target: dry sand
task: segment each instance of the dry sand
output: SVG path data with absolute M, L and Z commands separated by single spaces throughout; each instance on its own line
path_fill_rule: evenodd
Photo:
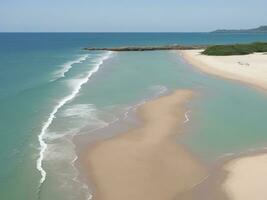
M 248 55 L 232 56 L 209 56 L 200 54 L 201 50 L 183 50 L 185 51 L 180 51 L 185 59 L 191 64 L 199 68 L 203 71 L 207 73 L 219 76 L 230 79 L 237 80 L 251 84 L 267 90 L 267 54 L 261 53 L 256 53 Z
M 188 152 L 182 146 L 177 144 L 176 139 L 177 134 L 181 134 L 183 125 L 185 119 L 184 115 L 185 111 L 184 105 L 192 96 L 192 92 L 184 90 L 179 90 L 169 96 L 162 97 L 147 103 L 140 107 L 138 111 L 138 116 L 142 119 L 143 125 L 126 133 L 113 138 L 98 142 L 87 150 L 87 155 L 85 160 L 90 178 L 95 187 L 94 198 L 98 200 L 170 200 L 179 199 L 179 195 L 190 189 L 200 182 L 206 175 L 206 169 Z
M 259 155 L 255 156 L 240 158 L 232 161 L 225 166 L 225 170 L 227 170 L 229 174 L 228 177 L 224 183 L 223 186 L 229 195 L 233 200 L 267 200 L 267 154 L 262 154 L 264 155 Z

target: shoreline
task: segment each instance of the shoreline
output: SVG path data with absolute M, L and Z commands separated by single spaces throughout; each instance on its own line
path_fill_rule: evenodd
M 249 199 L 265 200 L 267 197 L 266 187 L 267 175 L 267 155 L 266 151 L 255 155 L 248 155 L 234 159 L 226 163 L 223 168 L 227 173 L 226 179 L 223 183 L 222 186 L 228 194 L 230 199 L 237 200 L 251 200 Z
M 257 175 L 258 165 L 256 159 L 256 166 L 252 167 L 251 166 L 255 163 L 250 161 L 263 155 L 265 158 L 265 170 L 267 166 L 267 147 L 256 149 L 251 149 L 238 153 L 226 155 L 221 157 L 214 163 L 210 166 L 209 171 L 209 176 L 205 180 L 190 191 L 186 194 L 184 199 L 180 200 L 205 200 L 209 199 L 224 200 L 248 200 L 253 199 L 266 200 L 261 198 L 260 194 L 264 194 L 257 192 L 251 192 L 251 187 L 255 189 L 255 185 L 264 187 L 267 180 L 263 179 L 263 173 L 258 173 Z M 256 176 L 254 172 L 251 180 L 244 182 L 244 176 L 246 179 L 250 171 L 256 172 Z M 251 193 L 254 198 L 243 198 L 243 191 Z M 244 160 L 252 164 L 247 168 L 243 163 L 239 164 L 240 160 L 242 162 Z M 241 177 L 239 171 L 241 167 L 242 172 Z M 264 197 L 267 195 L 267 191 L 263 191 L 265 192 Z M 263 172 L 267 174 L 267 169 Z M 238 189 L 238 188 L 244 187 L 242 190 Z M 262 166 L 261 171 L 262 172 L 264 168 Z M 232 179 L 230 183 L 229 185 L 229 179 Z M 251 181 L 254 177 L 255 181 Z M 260 180 L 260 184 L 259 182 L 255 180 Z M 239 197 L 241 194 L 242 198 Z M 245 188 L 247 190 L 243 190 Z
M 267 91 L 267 68 L 264 66 L 267 61 L 267 55 L 260 53 L 256 53 L 247 55 L 229 56 L 209 56 L 200 54 L 203 49 L 201 50 L 179 50 L 180 55 L 185 59 L 185 61 L 204 72 L 208 74 L 227 79 L 238 81 L 245 83 L 262 90 Z
M 254 149 L 253 151 L 249 150 L 237 154 L 227 155 L 221 157 L 213 164 L 207 168 L 205 165 L 205 172 L 209 172 L 209 176 L 203 176 L 201 180 L 197 182 L 190 188 L 185 189 L 179 193 L 179 200 L 205 200 L 211 197 L 218 200 L 238 200 L 240 199 L 233 198 L 231 189 L 224 187 L 230 177 L 237 172 L 231 169 L 226 170 L 226 166 L 230 163 L 244 159 L 248 157 L 256 157 L 262 154 L 266 153 L 266 149 Z M 86 148 L 82 150 L 81 156 L 79 156 L 79 160 L 82 164 L 83 172 L 82 174 L 87 174 L 86 182 L 90 189 L 90 192 L 94 191 L 93 192 L 94 199 L 113 199 L 108 196 L 103 198 L 103 191 L 99 189 L 99 184 L 96 185 L 95 173 L 91 165 L 87 163 L 88 158 L 88 154 L 93 150 L 102 146 L 110 141 L 118 140 L 120 138 L 142 128 L 145 121 L 140 114 L 139 110 L 151 102 L 157 101 L 159 99 L 171 96 L 169 93 L 163 96 L 159 96 L 150 99 L 143 104 L 138 106 L 137 112 L 137 116 L 139 123 L 132 126 L 128 126 L 127 131 L 123 131 L 119 132 L 113 133 L 107 137 L 101 137 L 95 136 L 99 139 L 90 142 L 90 144 L 87 143 Z M 183 123 L 188 121 L 186 114 L 188 113 L 184 109 L 183 118 Z M 106 133 L 109 133 L 110 129 L 111 128 L 107 128 Z M 127 121 L 121 121 L 120 124 L 126 122 L 127 124 Z M 146 200 L 151 198 L 146 196 Z M 108 151 L 112 157 L 113 154 Z M 153 200 L 157 198 L 153 196 Z M 187 149 L 186 152 L 190 152 Z M 115 199 L 120 197 L 114 197 Z M 124 132 L 124 134 L 120 133 Z
M 96 142 L 90 145 L 83 153 L 82 160 L 86 173 L 93 184 L 94 196 L 97 199 L 131 199 L 171 199 L 180 195 L 188 189 L 197 184 L 206 176 L 206 169 L 188 152 L 180 145 L 176 143 L 175 138 L 181 131 L 180 129 L 185 120 L 185 110 L 182 105 L 193 96 L 190 91 L 181 90 L 167 96 L 160 97 L 155 100 L 150 101 L 139 107 L 137 111 L 138 116 L 142 122 L 140 127 L 131 129 L 125 133 L 108 139 Z M 155 117 L 154 111 L 157 116 L 166 116 L 164 117 Z M 176 156 L 184 161 L 183 164 Z M 172 111 L 175 106 L 175 112 Z
M 267 193 L 265 189 L 267 173 L 267 155 L 266 148 L 249 150 L 240 154 L 234 154 L 230 156 L 227 156 L 218 161 L 214 174 L 215 179 L 220 181 L 213 180 L 207 185 L 214 185 L 219 182 L 221 192 L 225 192 L 229 196 L 221 199 L 242 200 L 248 200 L 252 199 L 265 200 L 267 197 Z M 179 51 L 184 59 L 189 63 L 204 72 L 209 74 L 228 79 L 240 81 L 244 83 L 249 84 L 258 88 L 263 89 L 266 93 L 267 87 L 267 70 L 263 68 L 263 60 L 267 60 L 267 56 L 258 53 L 256 54 L 237 56 L 211 56 L 201 55 L 200 51 L 190 50 Z M 261 58 L 261 63 L 257 58 Z M 205 188 L 202 192 L 209 189 Z M 247 62 L 245 67 L 243 63 Z M 198 196 L 201 193 L 197 192 Z
M 84 186 L 82 187 L 86 188 L 88 196 L 87 200 L 94 199 L 93 192 L 95 189 L 93 182 L 90 178 L 90 174 L 86 168 L 86 164 L 85 162 L 87 154 L 87 150 L 94 146 L 97 142 L 107 140 L 111 138 L 117 137 L 119 135 L 123 132 L 125 133 L 133 129 L 141 126 L 142 124 L 141 120 L 137 117 L 137 112 L 140 107 L 148 102 L 152 101 L 161 97 L 170 95 L 173 92 L 165 88 L 158 92 L 140 101 L 133 102 L 128 108 L 125 112 L 122 112 L 120 117 L 118 116 L 116 120 L 109 122 L 107 126 L 102 127 L 93 131 L 94 134 L 86 134 L 86 130 L 83 131 L 83 134 L 76 135 L 73 139 L 75 146 L 75 150 L 77 157 L 74 163 L 75 167 L 79 172 L 78 177 L 80 181 Z

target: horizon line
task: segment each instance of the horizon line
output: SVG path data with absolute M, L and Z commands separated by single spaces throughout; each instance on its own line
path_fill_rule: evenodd
M 0 31 L 0 33 L 209 33 L 213 31 L 211 31 Z

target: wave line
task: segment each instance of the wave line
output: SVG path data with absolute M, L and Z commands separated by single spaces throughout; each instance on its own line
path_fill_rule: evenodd
M 73 61 L 70 61 L 64 64 L 63 64 L 62 68 L 57 71 L 54 73 L 55 77 L 53 80 L 50 81 L 55 81 L 61 78 L 64 78 L 66 73 L 72 68 L 74 64 L 78 64 L 81 63 L 86 60 L 89 56 L 89 54 L 86 54 L 79 57 L 79 58 Z
M 45 143 L 45 135 L 48 129 L 52 123 L 54 119 L 56 114 L 60 108 L 73 99 L 74 99 L 79 92 L 82 86 L 89 81 L 90 77 L 99 70 L 99 68 L 104 62 L 106 60 L 111 57 L 112 52 L 108 51 L 99 61 L 88 73 L 86 77 L 82 79 L 81 80 L 76 86 L 72 92 L 67 96 L 60 100 L 58 104 L 54 107 L 48 118 L 44 123 L 40 133 L 38 136 L 39 146 L 40 144 L 40 150 L 38 159 L 36 161 L 36 167 L 39 172 L 40 172 L 41 178 L 39 182 L 38 191 L 38 199 L 40 199 L 41 195 L 41 188 L 46 179 L 47 173 L 43 167 L 43 164 L 44 154 L 47 148 L 47 143 Z
M 185 117 L 185 119 L 183 123 L 186 123 L 190 121 L 189 114 L 191 111 L 189 110 L 187 111 L 186 111 L 184 115 Z

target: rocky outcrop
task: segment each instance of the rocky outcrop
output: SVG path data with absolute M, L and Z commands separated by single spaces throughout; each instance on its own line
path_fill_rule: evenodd
M 205 49 L 209 46 L 207 45 L 168 45 L 166 46 L 138 46 L 120 47 L 114 47 L 96 48 L 92 47 L 84 48 L 84 50 L 99 50 L 116 51 L 147 51 L 164 50 L 186 50 L 201 49 Z

